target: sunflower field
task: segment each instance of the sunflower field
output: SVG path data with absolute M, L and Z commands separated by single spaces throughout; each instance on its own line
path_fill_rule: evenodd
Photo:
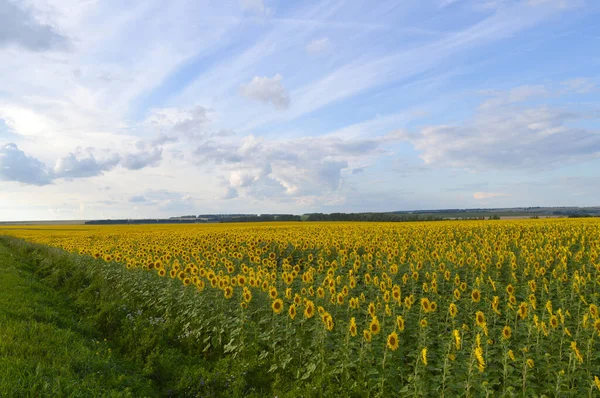
M 175 303 L 184 291 L 179 313 L 187 319 L 179 324 L 179 341 L 202 358 L 227 357 L 238 363 L 257 362 L 275 390 L 285 395 L 410 396 L 596 396 L 600 395 L 600 224 L 599 220 L 550 219 L 421 223 L 294 223 L 134 226 L 67 226 L 5 227 L 0 233 L 95 258 L 97 262 L 119 263 L 131 274 L 177 285 L 170 297 L 148 293 L 145 305 L 153 307 Z M 322 386 L 317 390 L 307 393 L 306 386 Z

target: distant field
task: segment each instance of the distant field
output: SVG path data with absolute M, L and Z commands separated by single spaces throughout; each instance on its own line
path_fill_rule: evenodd
M 52 221 L 26 221 L 4 222 L 0 221 L 0 225 L 83 225 L 87 220 L 54 220 Z

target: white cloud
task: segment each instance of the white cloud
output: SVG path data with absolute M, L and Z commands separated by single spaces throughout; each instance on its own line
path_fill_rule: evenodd
M 111 170 L 118 165 L 121 159 L 117 154 L 114 154 L 108 158 L 99 161 L 91 154 L 84 158 L 79 158 L 73 153 L 69 153 L 69 155 L 58 159 L 53 170 L 53 176 L 56 178 L 83 178 L 96 176 L 101 174 L 102 172 Z
M 242 8 L 246 11 L 251 12 L 263 17 L 268 17 L 271 13 L 271 9 L 265 5 L 264 0 L 241 0 Z
M 501 105 L 522 102 L 535 97 L 542 97 L 548 94 L 546 87 L 542 85 L 527 85 L 514 88 L 507 91 L 495 92 L 490 93 L 492 97 L 481 104 L 481 108 L 486 109 L 496 107 Z
M 240 93 L 245 97 L 265 103 L 270 103 L 279 109 L 284 109 L 288 108 L 290 101 L 289 95 L 282 83 L 282 76 L 279 74 L 275 74 L 272 78 L 255 76 L 249 83 L 240 86 Z
M 525 106 L 514 102 L 526 100 L 532 92 L 546 93 L 541 87 L 533 90 L 518 89 L 499 95 L 500 100 L 492 102 L 487 101 L 471 119 L 458 124 L 427 126 L 416 132 L 399 131 L 398 135 L 411 142 L 427 165 L 462 168 L 475 171 L 519 169 L 547 170 L 600 157 L 600 132 L 580 127 L 574 127 L 574 123 L 588 118 L 588 114 L 578 110 L 572 111 L 567 108 L 551 107 L 547 105 Z
M 504 193 L 484 192 L 476 192 L 473 194 L 473 198 L 477 200 L 483 200 L 496 198 L 507 197 L 511 195 Z
M 597 84 L 593 81 L 589 79 L 583 78 L 577 78 L 571 79 L 563 82 L 564 88 L 565 86 L 564 93 L 586 94 L 590 93 L 597 89 Z
M 206 167 L 210 164 L 218 164 L 220 170 L 227 173 L 225 180 L 226 189 L 225 198 L 241 197 L 281 201 L 311 197 L 324 198 L 340 194 L 344 186 L 343 172 L 350 174 L 351 170 L 367 163 L 370 157 L 379 156 L 385 153 L 383 146 L 399 138 L 389 135 L 373 138 L 341 138 L 333 135 L 317 137 L 280 140 L 266 139 L 250 135 L 240 139 L 222 138 L 218 140 L 210 139 L 200 143 L 195 152 L 195 157 L 198 164 Z
M 52 180 L 45 165 L 39 160 L 26 154 L 18 148 L 16 144 L 12 143 L 0 145 L 0 180 L 5 181 L 12 181 L 34 185 L 43 185 L 50 184 Z
M 528 5 L 536 7 L 542 7 L 540 6 L 551 7 L 561 8 L 578 7 L 584 5 L 586 0 L 528 0 L 527 3 Z
M 330 43 L 329 38 L 325 37 L 320 39 L 316 39 L 309 43 L 306 47 L 306 51 L 311 54 L 316 54 L 325 52 L 329 50 L 330 48 Z
M 162 148 L 156 148 L 149 150 L 142 150 L 136 153 L 126 154 L 121 160 L 120 164 L 125 168 L 131 170 L 138 170 L 147 167 L 153 167 L 158 165 L 162 159 Z
M 34 17 L 29 10 L 19 7 L 15 1 L 9 0 L 0 0 L 0 47 L 12 45 L 18 46 L 33 51 L 62 50 L 67 49 L 69 42 L 67 38 L 60 33 L 52 26 L 41 22 Z

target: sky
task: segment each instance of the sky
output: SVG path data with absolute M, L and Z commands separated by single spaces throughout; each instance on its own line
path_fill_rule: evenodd
M 473 0 L 333 1 L 222 0 L 218 1 L 0 0 L 0 221 L 159 217 L 220 213 L 282 213 L 388 211 L 422 209 L 600 205 L 600 0 Z

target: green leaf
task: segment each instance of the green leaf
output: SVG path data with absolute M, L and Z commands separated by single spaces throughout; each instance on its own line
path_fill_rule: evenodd
M 307 370 L 305 374 L 302 376 L 301 380 L 305 380 L 309 378 L 314 371 L 315 371 L 317 366 L 315 363 L 312 363 L 307 366 Z

